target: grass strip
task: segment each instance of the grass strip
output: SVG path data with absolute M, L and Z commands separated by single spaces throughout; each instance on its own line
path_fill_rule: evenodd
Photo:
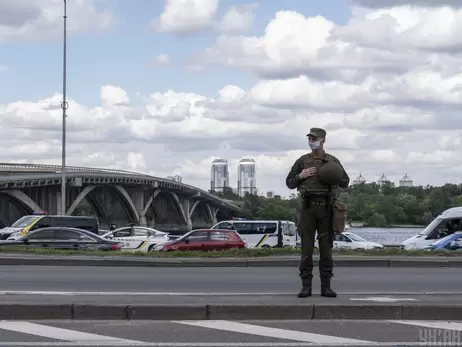
M 267 257 L 296 255 L 300 255 L 300 249 L 296 248 L 252 249 L 235 249 L 223 251 L 212 251 L 208 252 L 196 251 L 149 252 L 115 251 L 89 251 L 67 250 L 36 248 L 15 246 L 0 246 L 0 254 L 16 253 L 44 255 L 79 255 L 102 256 L 124 256 L 129 257 L 138 256 L 154 258 L 179 258 L 190 257 L 213 258 L 227 257 L 234 258 L 263 257 Z M 403 250 L 399 248 L 384 248 L 386 249 L 363 250 L 333 249 L 334 255 L 371 256 L 443 256 L 462 257 L 462 252 L 450 251 L 426 251 L 422 250 L 410 251 Z M 315 253 L 319 253 L 316 248 Z

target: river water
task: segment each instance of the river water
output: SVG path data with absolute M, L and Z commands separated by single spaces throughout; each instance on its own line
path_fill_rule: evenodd
M 405 240 L 415 235 L 424 229 L 426 227 L 416 228 L 370 228 L 366 227 L 362 228 L 353 228 L 353 227 L 345 231 L 354 233 L 360 236 L 369 241 L 376 242 L 386 246 L 398 246 Z

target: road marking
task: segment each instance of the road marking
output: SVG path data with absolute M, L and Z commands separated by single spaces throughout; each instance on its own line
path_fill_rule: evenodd
M 364 301 L 383 302 L 390 302 L 409 301 L 418 301 L 417 299 L 411 298 L 401 298 L 381 297 L 368 297 L 366 298 L 350 298 L 350 300 L 355 301 Z
M 430 321 L 408 320 L 392 320 L 389 322 L 395 323 L 411 325 L 422 327 L 437 329 L 462 331 L 462 323 L 457 322 L 437 321 Z
M 88 333 L 65 329 L 32 323 L 17 321 L 0 321 L 0 329 L 18 332 L 20 333 L 44 337 L 58 340 L 69 341 L 76 343 L 112 343 L 116 342 L 124 344 L 133 344 L 133 345 L 142 343 L 141 341 L 137 341 L 118 338 L 101 335 L 92 334 Z
M 124 344 L 116 342 L 92 343 L 58 342 L 0 342 L 0 346 L 11 347 L 82 347 L 95 347 L 110 346 L 125 347 L 129 346 L 154 347 L 315 347 L 340 347 L 348 345 L 344 343 L 318 343 L 314 345 L 313 343 L 301 342 L 298 343 L 294 342 L 282 343 L 278 342 L 256 343 L 236 343 L 216 342 L 206 343 L 200 342 L 196 343 L 192 342 L 149 342 L 138 344 Z M 406 347 L 428 347 L 429 343 L 415 342 L 373 342 L 366 344 L 357 344 L 354 346 L 369 347 L 395 347 L 399 346 Z M 460 343 L 452 343 L 446 342 L 444 343 L 432 343 L 432 346 L 442 346 L 447 347 L 449 346 L 460 347 Z
M 294 293 L 266 293 L 262 292 L 254 293 L 225 293 L 213 292 L 209 293 L 205 292 L 139 292 L 105 292 L 83 291 L 79 292 L 63 291 L 0 291 L 0 295 L 39 295 L 62 296 L 123 296 L 127 295 L 134 296 L 250 296 L 273 295 L 294 295 Z
M 295 295 L 295 292 L 281 292 L 277 293 L 267 292 L 239 292 L 235 293 L 231 292 L 209 292 L 211 293 L 203 292 L 108 292 L 86 291 L 81 291 L 77 292 L 71 291 L 27 291 L 7 290 L 5 291 L 0 291 L 0 295 L 41 295 L 64 296 L 122 296 L 126 295 L 139 296 L 259 296 L 263 295 L 280 296 L 291 296 Z M 440 295 L 462 295 L 462 292 L 348 292 L 344 293 L 339 293 L 340 297 L 350 296 L 381 295 Z
M 291 340 L 316 343 L 330 343 L 353 344 L 358 344 L 373 343 L 369 341 L 360 340 L 324 335 L 277 328 L 273 328 L 256 325 L 247 324 L 230 321 L 220 320 L 202 320 L 200 321 L 172 321 L 172 322 L 181 324 L 194 326 L 203 328 L 207 328 L 255 335 Z

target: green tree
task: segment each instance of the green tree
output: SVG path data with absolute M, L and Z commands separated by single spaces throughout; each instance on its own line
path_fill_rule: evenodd
M 350 186 L 340 191 L 340 199 L 347 207 L 349 221 L 363 222 L 370 226 L 380 227 L 396 225 L 426 225 L 440 213 L 449 208 L 462 205 L 462 184 L 446 184 L 441 187 L 426 186 L 406 187 L 395 187 L 393 184 L 381 187 L 375 183 Z M 267 198 L 254 195 L 248 195 L 242 198 L 233 193 L 230 188 L 221 193 L 212 193 L 227 199 L 232 200 L 243 209 L 239 215 L 248 219 L 289 220 L 297 222 L 300 208 L 300 195 L 294 192 L 286 199 L 279 196 L 272 198 Z

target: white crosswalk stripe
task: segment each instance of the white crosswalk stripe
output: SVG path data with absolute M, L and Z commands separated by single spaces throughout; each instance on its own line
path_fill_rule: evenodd
M 100 343 L 137 344 L 142 343 L 139 341 L 135 341 L 100 335 L 76 331 L 72 330 L 53 327 L 45 325 L 27 322 L 7 321 L 2 321 L 0 324 L 0 329 L 23 333 L 26 334 L 44 337 L 52 339 L 67 341 L 78 343 Z
M 374 341 L 374 339 L 359 339 L 354 335 L 359 333 L 338 330 L 334 327 L 331 334 L 319 333 L 314 325 L 320 321 L 306 321 L 299 325 L 300 329 L 311 326 L 312 332 L 300 331 L 295 328 L 287 329 L 293 324 L 281 323 L 284 328 L 278 327 L 274 324 L 262 322 L 241 322 L 221 320 L 206 320 L 194 321 L 157 321 L 139 323 L 122 321 L 101 323 L 101 321 L 82 323 L 80 321 L 62 322 L 57 321 L 40 323 L 20 321 L 0 321 L 0 346 L 31 347 L 65 347 L 132 346 L 155 347 L 288 347 L 333 346 L 391 347 L 402 345 L 407 347 L 432 346 L 462 346 L 462 322 L 432 321 L 409 321 L 403 320 L 367 322 L 362 330 L 367 329 L 367 324 L 381 324 L 390 331 L 391 338 L 395 329 L 403 331 L 403 326 L 412 326 L 424 329 L 433 329 L 437 334 L 429 334 L 418 336 L 411 337 L 412 341 L 402 341 Z M 123 337 L 131 328 L 123 332 L 116 327 L 125 326 L 137 327 L 138 331 L 145 331 L 147 335 L 127 334 L 132 336 L 141 336 L 140 339 L 127 338 Z M 30 338 L 18 339 L 16 334 L 16 341 L 5 341 L 6 332 L 23 334 Z M 220 339 L 221 334 L 229 334 L 221 341 L 207 341 L 209 335 L 208 330 Z M 423 337 L 434 338 L 439 336 L 450 338 L 443 341 L 422 341 Z M 161 325 L 166 330 L 156 330 L 154 334 L 149 334 L 154 325 Z M 49 339 L 49 342 L 33 342 L 33 336 Z M 334 320 L 327 324 L 340 326 L 344 324 Z M 176 340 L 183 330 L 189 336 Z M 235 334 L 240 337 L 234 340 L 229 338 L 230 334 Z M 170 336 L 171 342 L 166 342 L 166 336 Z M 173 335 L 166 335 L 171 331 L 176 331 Z M 190 330 L 197 327 L 197 332 Z M 443 335 L 439 332 L 450 332 Z M 200 338 L 200 342 L 193 342 Z M 118 336 L 109 336 L 113 334 Z
M 177 321 L 177 323 L 207 328 L 223 330 L 233 332 L 249 334 L 297 341 L 330 344 L 339 344 L 343 345 L 350 344 L 370 344 L 372 341 L 368 341 L 324 335 L 276 328 L 271 328 L 257 325 L 240 323 L 221 320 L 206 320 L 204 321 Z

